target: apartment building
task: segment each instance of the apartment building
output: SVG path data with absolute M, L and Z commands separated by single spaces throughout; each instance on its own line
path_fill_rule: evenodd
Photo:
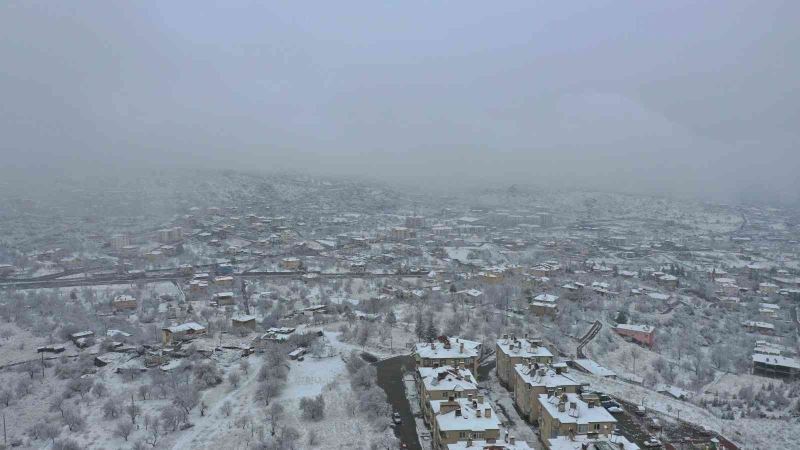
M 433 419 L 433 413 L 431 405 L 431 401 L 438 401 L 462 398 L 478 398 L 478 389 L 477 382 L 473 374 L 468 369 L 461 367 L 444 366 L 440 367 L 421 367 L 417 369 L 416 378 L 422 412 L 426 424 L 430 425 Z
M 547 348 L 543 346 L 541 340 L 528 338 L 518 339 L 514 336 L 503 335 L 503 338 L 496 341 L 496 363 L 497 375 L 501 383 L 510 390 L 514 390 L 514 366 L 518 364 L 526 364 L 530 362 L 534 362 L 540 364 L 550 364 L 553 359 L 553 355 Z
M 540 438 L 547 449 L 550 450 L 549 441 L 560 436 L 574 436 L 585 435 L 589 438 L 608 437 L 612 435 L 617 421 L 606 409 L 601 406 L 596 398 L 591 398 L 584 401 L 576 394 L 563 393 L 559 396 L 544 394 L 539 395 L 538 400 L 540 414 L 538 419 L 540 434 Z
M 500 435 L 500 422 L 489 403 L 484 400 L 483 396 L 462 398 L 452 398 L 442 401 L 431 401 L 434 419 L 432 424 L 433 450 L 445 450 L 449 444 L 453 444 L 462 441 L 475 440 L 497 440 Z
M 453 338 L 445 336 L 440 336 L 434 342 L 428 343 L 419 343 L 415 345 L 413 355 L 417 368 L 422 367 L 441 367 L 446 366 L 463 367 L 468 369 L 476 374 L 481 354 L 481 344 L 478 342 L 457 338 Z
M 518 364 L 514 366 L 514 385 L 513 398 L 521 416 L 525 418 L 532 423 L 537 422 L 540 414 L 538 399 L 541 394 L 559 396 L 564 393 L 573 394 L 577 393 L 581 384 L 565 374 L 567 370 L 565 367 L 556 367 L 541 365 L 534 363 L 528 364 Z

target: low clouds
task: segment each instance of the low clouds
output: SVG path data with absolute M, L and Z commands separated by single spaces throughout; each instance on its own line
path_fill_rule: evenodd
M 699 195 L 730 199 L 755 191 L 788 200 L 796 199 L 800 110 L 797 51 L 799 31 L 791 23 L 800 8 L 793 2 L 728 2 L 724 5 L 677 1 L 660 4 L 619 2 L 564 5 L 548 2 L 421 4 L 340 3 L 311 5 L 234 2 L 222 6 L 195 2 L 66 4 L 47 2 L 5 2 L 0 13 L 0 54 L 7 69 L 0 75 L 2 154 L 9 166 L 85 167 L 91 161 L 120 165 L 225 167 L 250 170 L 295 169 L 447 186 L 484 183 L 525 183 Z

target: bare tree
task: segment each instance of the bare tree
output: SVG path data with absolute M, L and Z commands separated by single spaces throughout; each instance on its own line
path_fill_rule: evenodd
M 86 422 L 83 416 L 80 411 L 78 406 L 71 406 L 66 408 L 65 407 L 63 418 L 64 422 L 68 427 L 70 431 L 77 431 L 81 430 L 86 426 Z
M 186 385 L 178 388 L 173 399 L 173 404 L 184 411 L 188 415 L 190 411 L 198 405 L 200 397 L 199 392 L 196 387 L 190 385 Z
M 241 379 L 239 373 L 236 371 L 232 371 L 228 376 L 228 380 L 231 385 L 234 389 L 238 388 Z
M 114 430 L 114 435 L 123 438 L 126 442 L 133 430 L 133 424 L 127 421 L 122 420 L 118 423 Z
M 232 412 L 232 405 L 230 401 L 225 401 L 221 407 L 221 410 L 226 417 L 229 417 Z
M 131 424 L 135 424 L 137 417 L 141 415 L 141 408 L 134 403 L 130 403 L 125 406 L 125 412 L 127 416 L 131 419 Z
M 273 397 L 279 394 L 283 387 L 283 383 L 279 380 L 275 379 L 269 379 L 258 384 L 255 397 L 257 401 L 262 401 L 264 404 L 264 406 L 268 406 Z
M 152 417 L 150 421 L 151 421 L 151 425 L 149 429 L 149 434 L 147 438 L 146 437 L 146 442 L 152 446 L 152 447 L 156 447 L 158 441 L 160 436 L 160 424 L 158 418 Z
M 266 415 L 267 420 L 270 422 L 271 428 L 271 435 L 275 435 L 278 427 L 278 423 L 283 416 L 284 412 L 284 407 L 279 403 L 273 403 L 267 408 Z
M 4 407 L 8 407 L 14 399 L 14 395 L 12 391 L 7 389 L 3 389 L 1 390 L 0 391 L 0 402 Z
M 109 399 L 103 404 L 102 408 L 105 419 L 112 419 L 117 417 L 120 413 L 119 400 Z
M 299 406 L 302 412 L 303 419 L 317 421 L 322 419 L 324 416 L 325 402 L 321 393 L 317 397 L 304 397 L 299 400 Z
M 38 425 L 41 436 L 46 439 L 50 440 L 52 444 L 55 444 L 55 439 L 59 436 L 62 428 L 51 422 L 46 422 Z

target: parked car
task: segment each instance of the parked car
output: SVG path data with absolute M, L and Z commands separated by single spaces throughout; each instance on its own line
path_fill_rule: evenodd
M 620 414 L 624 413 L 624 409 L 618 406 L 612 406 L 606 408 L 609 413 L 614 414 Z
M 651 437 L 643 443 L 644 447 L 649 448 L 657 448 L 661 447 L 661 443 L 658 439 L 654 437 Z
M 643 416 L 646 414 L 646 410 L 644 406 L 640 405 L 636 407 L 635 414 L 639 416 Z
M 399 412 L 394 412 L 392 416 L 392 420 L 395 424 L 399 424 L 402 423 L 402 420 L 400 415 Z

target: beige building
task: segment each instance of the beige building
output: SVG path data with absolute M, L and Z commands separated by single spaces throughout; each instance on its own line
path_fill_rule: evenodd
M 576 394 L 565 394 L 549 396 L 541 393 L 538 398 L 540 414 L 538 419 L 540 435 L 540 439 L 548 450 L 550 440 L 560 436 L 585 435 L 589 438 L 608 437 L 612 435 L 617 421 L 606 409 L 601 406 L 596 398 L 583 400 Z
M 207 331 L 205 327 L 195 322 L 189 322 L 184 324 L 168 327 L 162 329 L 162 337 L 164 345 L 171 345 L 173 342 L 183 340 L 189 339 L 206 334 Z
M 280 264 L 282 269 L 289 270 L 299 270 L 302 265 L 300 259 L 295 257 L 288 257 L 282 259 Z
M 417 369 L 416 377 L 417 387 L 419 394 L 420 404 L 426 424 L 431 425 L 433 414 L 431 406 L 431 401 L 438 401 L 462 398 L 478 398 L 478 392 L 477 381 L 474 376 L 468 369 L 449 366 L 441 367 L 421 367 Z
M 517 364 L 514 368 L 514 388 L 513 395 L 515 403 L 520 415 L 532 423 L 537 421 L 540 413 L 539 409 L 538 398 L 541 394 L 558 395 L 565 393 L 576 393 L 581 384 L 566 375 L 567 367 L 554 367 L 530 363 L 528 364 Z
M 128 310 L 128 311 L 137 309 L 138 304 L 136 298 L 130 295 L 119 295 L 113 299 L 112 303 L 112 307 L 115 312 Z
M 434 417 L 432 429 L 433 450 L 445 450 L 449 444 L 453 444 L 461 441 L 474 440 L 497 440 L 500 435 L 500 421 L 489 404 L 480 396 L 476 398 L 449 399 L 444 401 L 431 401 Z
M 551 364 L 554 355 L 545 347 L 539 339 L 530 339 L 526 337 L 522 339 L 518 339 L 514 336 L 503 335 L 503 338 L 496 341 L 496 369 L 498 378 L 502 384 L 510 390 L 514 390 L 514 383 L 513 374 L 515 365 L 531 362 L 542 364 Z

